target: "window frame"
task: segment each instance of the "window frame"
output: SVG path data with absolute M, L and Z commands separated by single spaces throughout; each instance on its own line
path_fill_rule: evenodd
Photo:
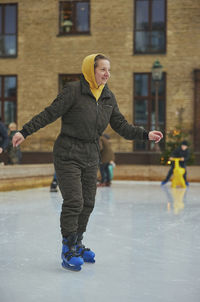
M 61 37 L 71 36 L 76 35 L 74 36 L 81 35 L 89 35 L 91 34 L 90 27 L 90 0 L 62 0 L 64 1 L 59 1 L 59 11 L 58 28 L 58 35 L 56 36 L 63 36 Z M 81 32 L 76 29 L 71 32 L 67 33 L 68 32 L 62 32 L 61 27 L 61 23 L 62 5 L 63 3 L 67 3 L 68 2 L 72 4 L 73 4 L 73 12 L 77 11 L 76 10 L 75 8 L 77 3 L 86 2 L 88 3 L 88 24 L 89 30 L 87 31 Z M 73 16 L 73 20 L 75 20 L 74 24 L 75 22 L 76 24 L 76 16 L 77 15 Z
M 18 76 L 15 74 L 3 74 L 5 75 L 0 74 L 1 88 L 0 103 L 1 101 L 0 107 L 1 105 L 1 118 L 3 123 L 5 123 L 5 116 L 4 112 L 5 112 L 4 108 L 4 104 L 6 101 L 10 101 L 14 102 L 16 106 L 15 119 L 16 120 L 10 122 L 15 122 L 17 125 L 17 109 L 18 101 L 17 103 L 18 97 L 17 98 L 18 92 Z M 10 97 L 4 97 L 5 83 L 5 78 L 7 77 L 15 77 L 16 79 L 16 96 Z
M 164 49 L 163 51 L 160 50 L 156 51 L 152 51 L 138 52 L 136 49 L 136 33 L 140 31 L 136 29 L 136 2 L 141 0 L 134 0 L 134 14 L 133 12 L 134 20 L 134 29 L 133 33 L 134 35 L 133 42 L 134 40 L 134 45 L 133 49 L 134 55 L 145 55 L 162 54 L 166 54 L 167 50 L 167 0 L 164 0 L 165 2 L 164 6 L 165 10 L 165 16 L 164 14 L 165 20 L 165 26 L 163 31 L 164 33 L 165 42 Z M 150 24 L 151 30 L 150 30 L 144 32 L 152 32 L 152 1 L 154 0 L 147 0 L 149 3 L 148 13 L 149 15 L 149 22 L 148 27 Z
M 0 53 L 0 59 L 5 59 L 10 58 L 8 59 L 15 58 L 18 56 L 18 3 L 13 2 L 15 3 L 9 2 L 11 3 L 0 3 L 0 6 L 3 8 L 2 13 L 2 35 L 10 35 L 8 34 L 4 34 L 4 28 L 5 12 L 5 7 L 9 5 L 10 6 L 16 6 L 16 30 L 15 34 L 16 38 L 16 54 L 12 55 L 1 55 Z
M 80 79 L 81 73 L 72 73 L 74 74 L 70 73 L 71 74 L 65 73 L 61 73 L 63 74 L 59 74 L 58 77 L 58 89 L 59 93 L 61 92 L 64 87 L 63 85 L 63 88 L 61 84 L 62 78 L 62 77 L 67 76 L 74 78 L 72 77 L 79 77 Z M 74 81 L 78 81 L 76 80 L 72 80 Z M 68 81 L 68 82 L 72 82 L 72 81 Z
M 140 124 L 135 122 L 135 116 L 136 112 L 135 107 L 135 101 L 138 100 L 147 100 L 148 115 L 147 120 L 147 124 L 145 129 L 148 131 L 152 131 L 152 124 L 151 120 L 152 116 L 152 101 L 155 100 L 156 96 L 152 94 L 152 85 L 151 87 L 152 79 L 152 73 L 150 72 L 137 72 L 133 73 L 133 92 L 134 90 L 133 97 L 133 124 L 136 126 L 143 126 Z M 136 96 L 135 93 L 135 76 L 137 75 L 147 75 L 148 77 L 148 95 L 146 96 Z M 167 76 L 166 72 L 163 72 L 164 88 L 165 94 L 161 96 L 159 94 L 158 100 L 164 100 L 164 111 L 165 109 L 164 118 L 163 129 L 160 130 L 165 133 L 166 129 L 166 108 L 167 92 L 166 88 L 167 84 Z M 133 146 L 133 151 L 140 152 L 152 152 L 152 150 L 150 147 L 150 141 L 147 141 L 147 146 L 145 150 L 140 150 L 136 149 L 134 143 Z M 162 143 L 165 144 L 165 138 L 164 138 Z M 160 129 L 155 129 L 158 130 Z

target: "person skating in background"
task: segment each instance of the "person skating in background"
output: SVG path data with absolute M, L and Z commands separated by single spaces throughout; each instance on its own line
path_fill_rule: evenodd
M 13 123 L 10 123 L 8 127 L 8 131 L 9 143 L 7 149 L 8 160 L 8 164 L 12 164 L 12 165 L 16 164 L 20 164 L 21 163 L 22 155 L 20 148 L 20 146 L 14 147 L 13 148 L 12 141 L 13 137 L 18 131 L 17 132 L 17 127 L 16 123 L 12 122 Z
M 1 155 L 6 148 L 7 148 L 9 141 L 7 130 L 5 126 L 1 121 L 1 117 L 0 119 L 0 153 Z
M 106 134 L 103 134 L 100 138 L 99 142 L 100 150 L 100 169 L 101 179 L 99 184 L 96 185 L 101 187 L 106 186 L 110 186 L 111 184 L 111 175 L 109 167 L 110 165 L 114 165 L 114 162 L 115 158 L 114 153 L 111 147 L 110 140 L 109 142 L 110 137 Z
M 50 186 L 50 192 L 58 192 L 57 186 L 58 186 L 57 178 L 56 173 L 57 172 L 54 172 L 53 179 Z
M 179 163 L 180 167 L 184 168 L 185 170 L 185 174 L 183 175 L 186 185 L 188 186 L 189 184 L 187 180 L 187 176 L 186 165 L 188 158 L 189 160 L 189 154 L 188 143 L 185 139 L 184 141 L 182 141 L 180 146 L 173 151 L 169 159 L 171 162 L 171 168 L 170 168 L 166 177 L 161 183 L 161 185 L 165 185 L 170 179 L 173 174 L 174 165 L 174 161 L 172 159 L 172 161 L 170 160 L 174 157 L 181 158 L 180 162 Z
M 22 130 L 14 135 L 13 140 L 13 145 L 16 146 L 22 143 L 28 135 L 30 135 L 61 117 L 62 119 L 61 131 L 54 145 L 54 164 L 60 190 L 63 198 L 63 202 L 60 221 L 61 222 L 62 246 L 62 267 L 76 271 L 80 270 L 84 262 L 95 262 L 95 253 L 82 244 L 83 234 L 86 230 L 89 218 L 94 208 L 97 183 L 97 173 L 99 162 L 99 138 L 110 123 L 113 130 L 126 139 L 131 140 L 152 140 L 157 143 L 164 137 L 160 131 L 147 131 L 143 128 L 129 124 L 120 112 L 114 95 L 106 84 L 110 76 L 110 60 L 102 54 L 93 54 L 88 56 L 83 60 L 82 67 L 82 74 L 80 80 L 68 83 L 54 101 L 40 113 L 33 117 L 29 122 L 24 125 Z

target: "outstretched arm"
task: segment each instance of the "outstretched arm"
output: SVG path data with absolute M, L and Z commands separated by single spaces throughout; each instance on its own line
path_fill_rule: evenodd
M 53 122 L 58 118 L 62 116 L 72 105 L 73 100 L 71 88 L 67 85 L 66 85 L 64 89 L 62 91 L 52 103 L 50 106 L 46 107 L 43 111 L 36 115 L 27 123 L 23 126 L 22 130 L 16 133 L 13 137 L 12 144 L 13 142 L 13 147 L 16 147 L 22 143 L 26 138 L 28 136 L 49 124 Z
M 110 122 L 111 127 L 120 135 L 127 139 L 131 140 L 135 139 L 144 140 L 151 140 L 156 142 L 154 143 L 158 143 L 163 137 L 163 135 L 160 131 L 154 130 L 149 132 L 144 129 L 143 127 L 136 126 L 129 124 L 119 110 L 117 103 L 115 103 L 115 105 L 113 109 L 111 117 Z

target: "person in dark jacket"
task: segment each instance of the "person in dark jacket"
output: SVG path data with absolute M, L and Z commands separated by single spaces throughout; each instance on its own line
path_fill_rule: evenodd
M 5 126 L 1 121 L 0 119 L 0 154 L 3 153 L 3 152 L 6 148 L 8 146 L 9 140 L 7 130 Z
M 174 157 L 181 158 L 181 160 L 179 163 L 180 167 L 184 168 L 185 169 L 185 173 L 183 176 L 185 180 L 186 185 L 188 186 L 189 184 L 187 180 L 187 176 L 186 165 L 187 161 L 189 158 L 188 142 L 185 140 L 183 141 L 182 141 L 180 146 L 172 152 L 171 157 L 168 159 L 170 160 Z M 172 161 L 170 170 L 169 170 L 167 175 L 165 179 L 161 182 L 161 185 L 165 185 L 170 179 L 173 173 L 174 165 L 174 161 Z
M 16 147 L 13 147 L 12 143 L 12 139 L 15 133 L 17 133 L 17 127 L 16 123 L 13 122 L 8 125 L 8 133 L 9 143 L 7 148 L 8 162 L 7 164 L 16 165 L 14 164 L 19 164 L 21 163 L 22 155 L 20 148 L 20 146 Z
M 152 140 L 158 143 L 163 136 L 160 131 L 147 131 L 141 127 L 137 127 L 128 123 L 124 117 L 120 112 L 114 95 L 107 85 L 107 82 L 110 76 L 110 62 L 108 58 L 101 54 L 93 54 L 88 56 L 83 60 L 82 67 L 82 73 L 80 81 L 72 82 L 68 83 L 54 101 L 50 105 L 24 125 L 22 130 L 15 134 L 13 141 L 14 146 L 21 144 L 27 136 L 53 122 L 60 117 L 62 118 L 61 130 L 55 142 L 53 151 L 55 168 L 59 186 L 63 200 L 60 222 L 61 222 L 61 232 L 63 240 L 62 253 L 62 267 L 73 270 L 80 270 L 83 262 L 95 262 L 95 253 L 82 244 L 83 234 L 86 230 L 90 215 L 94 208 L 96 191 L 97 172 L 99 161 L 99 138 L 110 123 L 113 130 L 126 139 Z
M 110 186 L 111 184 L 111 177 L 110 173 L 109 168 L 110 165 L 114 164 L 114 160 L 115 158 L 114 153 L 112 149 L 109 141 L 109 137 L 107 134 L 103 134 L 100 138 L 99 142 L 100 148 L 100 166 L 101 180 L 99 184 L 97 186 L 101 187 L 106 186 Z

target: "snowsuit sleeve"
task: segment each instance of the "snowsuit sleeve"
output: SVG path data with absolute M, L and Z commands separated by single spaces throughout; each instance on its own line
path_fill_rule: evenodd
M 114 106 L 110 120 L 110 124 L 113 130 L 117 132 L 118 134 L 126 139 L 131 140 L 137 139 L 142 140 L 148 140 L 148 133 L 143 127 L 135 126 L 131 124 L 129 124 L 119 110 L 117 103 L 114 96 Z
M 67 86 L 62 90 L 62 91 L 52 103 L 50 106 L 46 107 L 43 111 L 36 115 L 28 122 L 24 125 L 22 130 L 20 131 L 21 133 L 25 138 L 35 132 L 49 124 L 53 122 L 64 114 L 71 108 L 73 100 L 73 93 L 71 87 Z

